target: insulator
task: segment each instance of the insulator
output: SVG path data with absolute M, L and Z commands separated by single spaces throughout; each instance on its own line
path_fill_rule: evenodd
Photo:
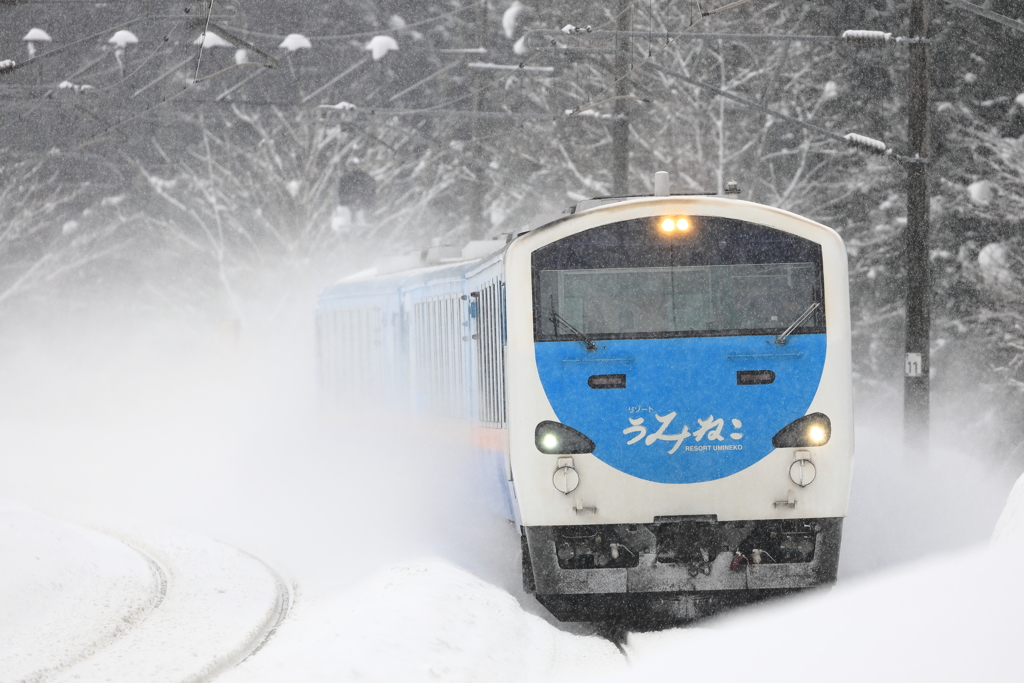
M 894 36 L 890 33 L 872 30 L 846 30 L 841 35 L 842 40 L 849 42 L 891 42 Z
M 890 152 L 885 142 L 865 136 L 854 133 L 849 133 L 843 137 L 850 146 L 857 147 L 875 154 L 884 155 Z

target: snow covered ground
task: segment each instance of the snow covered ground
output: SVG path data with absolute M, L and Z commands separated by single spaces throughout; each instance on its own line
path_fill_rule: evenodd
M 831 680 L 957 680 L 1011 675 L 1018 670 L 1014 645 L 1024 634 L 1016 613 L 1024 602 L 1015 574 L 1024 530 L 1024 484 L 1018 484 L 999 524 L 997 549 L 986 548 L 1009 489 L 965 454 L 939 451 L 927 469 L 902 464 L 890 424 L 873 417 L 861 421 L 853 501 L 845 532 L 840 587 L 829 593 L 750 610 L 691 628 L 628 636 L 627 657 L 585 625 L 558 625 L 520 587 L 516 531 L 494 515 L 459 431 L 441 423 L 406 425 L 385 410 L 340 416 L 318 411 L 309 400 L 312 376 L 302 340 L 261 352 L 184 357 L 140 343 L 115 350 L 77 340 L 73 350 L 26 344 L 2 370 L 0 405 L 0 680 L 204 680 L 245 681 L 547 680 L 739 675 L 771 680 L 811 674 Z M 259 645 L 287 608 L 282 624 L 256 654 L 233 666 Z
M 3 680 L 53 681 L 96 680 L 166 681 L 205 680 L 241 662 L 267 639 L 287 614 L 291 589 L 259 560 L 221 543 L 175 530 L 146 527 L 102 533 L 54 520 L 18 504 L 0 500 L 0 551 L 3 581 L 0 590 L 0 671 Z

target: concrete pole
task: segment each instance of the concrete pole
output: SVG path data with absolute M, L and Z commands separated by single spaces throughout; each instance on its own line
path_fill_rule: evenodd
M 904 410 L 904 453 L 914 459 L 922 462 L 928 459 L 930 418 L 930 321 L 931 293 L 929 263 L 929 212 L 928 163 L 911 161 L 907 165 L 907 224 L 904 236 L 906 268 L 906 294 Z M 911 43 L 909 48 L 908 107 L 909 122 L 908 129 L 910 157 L 925 160 L 930 155 L 929 122 L 929 56 L 927 43 Z M 909 33 L 910 38 L 929 38 L 931 0 L 912 0 Z
M 612 131 L 612 160 L 613 196 L 624 196 L 629 194 L 629 121 L 625 118 L 628 114 L 628 102 L 626 98 L 629 93 L 627 72 L 629 68 L 629 36 L 625 34 L 629 29 L 630 8 L 631 0 L 618 0 L 616 30 L 620 33 L 615 37 L 616 45 L 614 64 L 614 78 L 618 79 L 615 86 Z

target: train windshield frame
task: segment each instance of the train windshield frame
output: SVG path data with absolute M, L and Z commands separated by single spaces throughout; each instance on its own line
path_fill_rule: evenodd
M 808 313 L 791 334 L 824 334 L 826 321 L 821 246 L 816 242 L 770 227 L 730 218 L 689 216 L 690 228 L 684 233 L 668 234 L 658 229 L 657 218 L 642 218 L 603 225 L 560 239 L 536 250 L 532 255 L 534 339 L 539 342 L 554 341 L 724 336 L 779 335 Z

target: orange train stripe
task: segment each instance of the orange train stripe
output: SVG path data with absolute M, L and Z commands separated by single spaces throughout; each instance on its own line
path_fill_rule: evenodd
M 486 450 L 507 451 L 508 447 L 508 429 L 496 428 L 474 427 L 472 431 L 471 439 L 473 444 L 478 447 Z

